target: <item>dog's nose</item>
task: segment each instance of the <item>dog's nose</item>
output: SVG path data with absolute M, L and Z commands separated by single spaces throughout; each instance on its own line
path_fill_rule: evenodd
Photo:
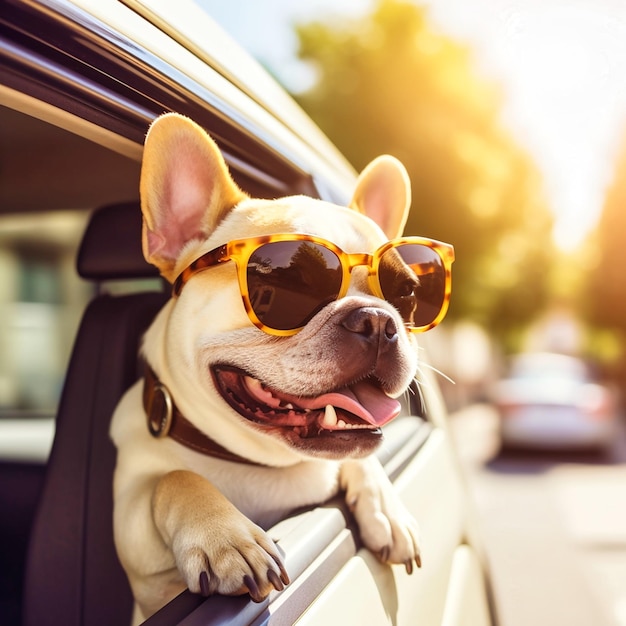
M 342 326 L 347 330 L 351 332 L 359 335 L 371 343 L 378 343 L 380 347 L 390 343 L 396 342 L 398 338 L 398 331 L 396 323 L 391 314 L 383 309 L 372 307 L 361 307 L 351 311 L 341 322 Z

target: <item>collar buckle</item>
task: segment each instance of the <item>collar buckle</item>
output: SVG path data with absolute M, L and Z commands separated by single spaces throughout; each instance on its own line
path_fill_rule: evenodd
M 172 425 L 174 409 L 174 404 L 169 390 L 160 382 L 155 382 L 147 409 L 148 424 L 148 428 L 151 435 L 158 439 L 166 437 L 169 433 Z

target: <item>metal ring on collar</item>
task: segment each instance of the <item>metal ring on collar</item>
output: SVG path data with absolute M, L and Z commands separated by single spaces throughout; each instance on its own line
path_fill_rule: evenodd
M 150 408 L 150 413 L 148 421 L 148 427 L 151 434 L 156 438 L 162 438 L 167 436 L 171 428 L 173 417 L 173 400 L 167 388 L 159 383 L 154 384 L 154 391 Z M 158 400 L 159 396 L 162 400 Z

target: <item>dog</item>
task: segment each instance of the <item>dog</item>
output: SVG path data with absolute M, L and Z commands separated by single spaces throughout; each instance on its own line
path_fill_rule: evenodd
M 381 426 L 399 414 L 399 397 L 415 377 L 418 364 L 415 334 L 404 328 L 413 312 L 401 312 L 403 299 L 409 299 L 416 277 L 395 247 L 378 258 L 380 283 L 384 267 L 403 285 L 397 306 L 383 298 L 371 275 L 371 253 L 402 233 L 410 204 L 410 184 L 404 167 L 390 155 L 377 158 L 359 176 L 349 208 L 302 196 L 268 200 L 250 198 L 236 185 L 215 142 L 192 120 L 171 112 L 153 121 L 146 137 L 140 184 L 143 256 L 173 285 L 174 293 L 146 332 L 142 345 L 147 375 L 124 394 L 112 418 L 111 436 L 117 450 L 114 484 L 114 539 L 135 599 L 134 624 L 147 618 L 186 588 L 201 594 L 249 595 L 257 603 L 290 583 L 280 551 L 265 530 L 297 508 L 322 503 L 341 490 L 357 523 L 364 544 L 385 563 L 421 566 L 418 525 L 399 499 L 374 453 L 382 439 Z

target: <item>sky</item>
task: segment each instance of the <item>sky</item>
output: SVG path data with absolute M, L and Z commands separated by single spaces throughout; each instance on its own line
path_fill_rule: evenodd
M 473 48 L 479 72 L 502 83 L 505 96 L 503 118 L 512 133 L 534 158 L 543 174 L 547 198 L 556 220 L 554 240 L 562 250 L 575 250 L 595 223 L 602 208 L 605 190 L 611 181 L 613 161 L 621 138 L 626 130 L 626 0 L 424 0 L 417 3 L 427 7 L 434 26 L 446 34 L 461 40 Z M 297 43 L 291 24 L 317 19 L 325 21 L 337 16 L 356 16 L 370 11 L 374 0 L 306 0 L 300 3 L 289 0 L 196 0 L 238 41 L 272 70 L 286 87 L 295 91 L 306 88 L 315 77 L 296 58 Z

